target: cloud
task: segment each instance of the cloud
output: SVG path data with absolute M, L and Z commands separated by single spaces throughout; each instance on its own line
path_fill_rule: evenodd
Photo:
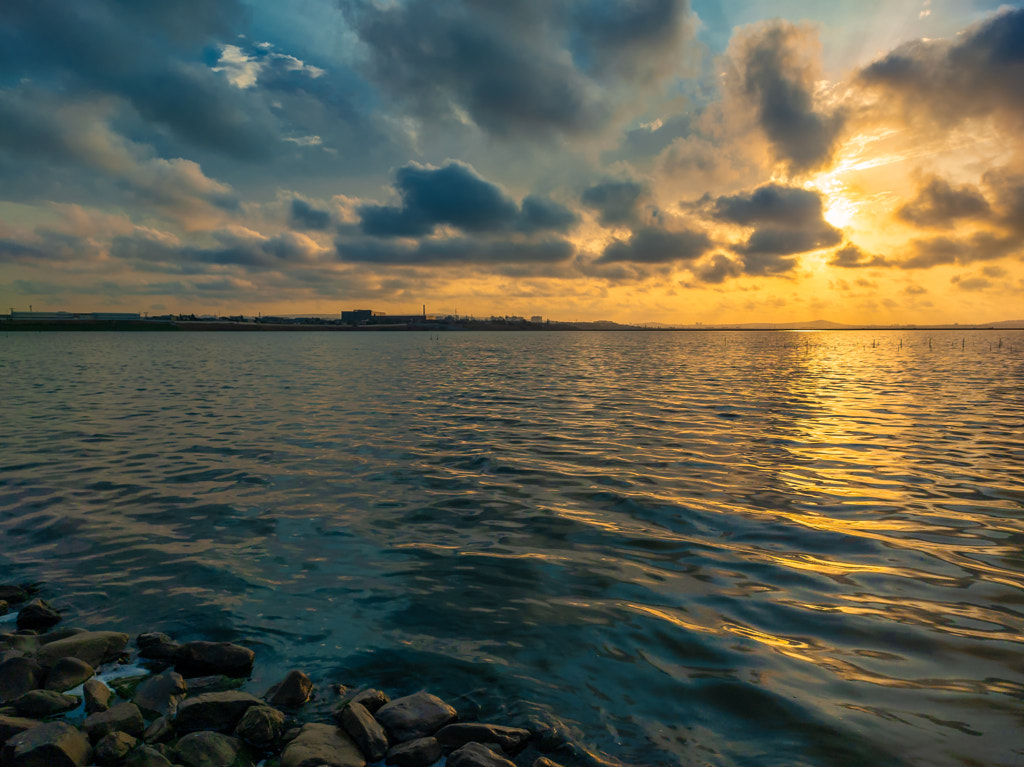
M 861 268 L 890 266 L 889 262 L 883 256 L 866 254 L 861 248 L 852 243 L 848 243 L 834 253 L 828 265 L 843 268 Z
M 694 276 L 702 282 L 712 284 L 720 284 L 728 279 L 740 276 L 744 271 L 744 265 L 720 253 L 712 256 L 711 259 L 692 268 Z
M 951 278 L 951 283 L 957 286 L 959 289 L 967 291 L 983 291 L 993 287 L 992 282 L 984 277 L 965 277 L 961 275 L 956 275 Z
M 412 163 L 396 170 L 394 186 L 401 200 L 400 206 L 372 204 L 360 206 L 357 211 L 361 219 L 360 227 L 365 234 L 380 237 L 415 237 L 431 234 L 438 225 L 449 225 L 471 233 L 495 233 L 516 230 L 525 232 L 552 231 L 566 231 L 576 223 L 577 217 L 573 212 L 548 198 L 529 196 L 524 199 L 522 209 L 499 186 L 484 179 L 469 165 L 456 161 L 450 161 L 440 168 Z
M 919 189 L 916 199 L 898 208 L 896 212 L 897 218 L 919 227 L 934 228 L 952 228 L 962 219 L 985 220 L 992 214 L 988 202 L 978 189 L 969 185 L 965 185 L 955 188 L 946 180 L 931 176 Z
M 603 225 L 612 226 L 636 222 L 640 220 L 641 203 L 650 195 L 646 184 L 633 180 L 620 180 L 608 179 L 586 188 L 580 197 L 583 205 L 598 212 L 600 221 Z
M 1024 253 L 1024 244 L 1018 236 L 984 232 L 980 232 L 967 236 L 942 236 L 911 241 L 907 249 L 908 257 L 897 264 L 904 269 L 919 269 L 950 264 L 966 265 L 980 261 L 992 260 Z
M 643 227 L 633 231 L 629 238 L 625 240 L 615 239 L 605 247 L 598 263 L 627 262 L 653 264 L 669 263 L 679 261 L 691 261 L 707 253 L 714 245 L 706 233 L 694 230 L 671 231 L 653 227 Z
M 560 239 L 543 240 L 538 242 L 523 242 L 480 240 L 475 238 L 427 239 L 417 242 L 370 239 L 339 240 L 335 247 L 342 261 L 385 265 L 456 264 L 486 265 L 518 263 L 537 264 L 565 262 L 575 254 L 575 248 L 570 242 Z
M 968 28 L 954 39 L 922 39 L 904 44 L 862 70 L 858 79 L 862 85 L 880 92 L 886 98 L 885 107 L 895 98 L 897 106 L 909 117 L 926 117 L 939 126 L 953 126 L 967 119 L 991 115 L 1012 119 L 1018 127 L 1024 115 L 1024 8 L 1008 8 Z
M 751 102 L 758 123 L 771 143 L 777 159 L 785 163 L 791 173 L 802 173 L 821 167 L 829 161 L 834 153 L 844 125 L 843 112 L 823 108 L 815 102 L 815 86 L 819 76 L 817 69 L 818 42 L 815 30 L 808 26 L 800 26 L 782 21 L 771 21 L 748 27 L 736 34 L 729 48 L 729 56 L 735 69 L 731 86 L 737 99 Z
M 296 197 L 292 199 L 289 213 L 292 226 L 312 230 L 327 230 L 331 224 L 331 215 L 329 211 L 319 209 L 302 199 Z

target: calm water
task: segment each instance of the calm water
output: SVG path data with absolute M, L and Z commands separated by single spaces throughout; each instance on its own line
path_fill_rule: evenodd
M 38 580 L 77 625 L 165 630 L 179 638 L 233 638 L 257 649 L 256 693 L 297 665 L 323 684 L 379 685 L 396 693 L 428 688 L 471 716 L 551 727 L 563 762 L 663 765 L 1020 765 L 1024 751 L 1024 331 L 871 333 L 31 334 L 0 334 L 0 527 L 3 580 Z

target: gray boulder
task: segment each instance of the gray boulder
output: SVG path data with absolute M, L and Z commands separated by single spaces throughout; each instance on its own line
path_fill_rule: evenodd
M 40 725 L 39 721 L 34 719 L 17 717 L 5 715 L 0 715 L 0 745 L 12 737 Z
M 520 752 L 525 746 L 530 737 L 530 732 L 524 729 L 483 723 L 458 723 L 448 725 L 439 730 L 435 736 L 441 746 L 447 749 L 456 749 L 468 743 L 473 742 L 496 746 L 509 755 L 514 755 Z
M 205 730 L 211 730 L 226 733 L 233 732 L 244 714 L 252 706 L 263 705 L 262 701 L 250 694 L 236 691 L 208 693 L 187 699 L 179 705 L 173 720 L 176 730 L 181 733 Z
M 127 643 L 128 635 L 122 632 L 102 631 L 85 631 L 42 645 L 37 652 L 37 660 L 44 666 L 51 667 L 60 659 L 66 657 L 77 658 L 95 668 L 106 662 L 117 660 Z
M 101 681 L 97 679 L 91 679 L 83 684 L 83 695 L 85 702 L 85 710 L 87 714 L 91 714 L 108 710 L 113 693 L 109 687 Z
M 0 702 L 5 702 L 13 700 L 32 690 L 40 688 L 46 672 L 33 658 L 14 656 L 0 663 Z
M 5 767 L 82 767 L 87 761 L 89 754 L 89 744 L 84 735 L 73 727 L 63 722 L 51 722 L 33 728 L 11 738 L 3 745 L 2 762 Z
M 438 760 L 442 754 L 442 747 L 434 737 L 428 737 L 405 742 L 397 745 L 388 750 L 385 759 L 386 764 L 398 767 L 428 767 Z
M 496 753 L 486 746 L 478 743 L 468 743 L 450 754 L 446 760 L 446 767 L 514 767 L 514 763 Z
M 235 678 L 247 677 L 251 675 L 254 661 L 254 651 L 233 643 L 221 643 L 201 641 L 184 644 L 176 657 L 176 669 L 186 677 L 220 674 Z
M 132 700 L 144 714 L 153 717 L 167 715 L 173 715 L 188 693 L 188 686 L 181 675 L 171 670 L 167 670 L 159 674 L 147 678 L 138 685 Z
M 332 725 L 310 723 L 303 726 L 300 732 L 283 751 L 280 762 L 281 767 L 365 767 L 366 762 L 355 743 L 345 732 Z
M 40 690 L 33 690 L 21 696 L 13 702 L 13 708 L 19 716 L 40 719 L 73 710 L 78 707 L 80 701 L 77 697 L 65 695 L 54 691 Z
M 390 701 L 390 699 L 387 694 L 380 690 L 371 688 L 371 689 L 362 690 L 350 699 L 350 703 L 358 703 L 366 708 L 371 714 L 375 714 L 379 709 Z
M 392 742 L 398 743 L 410 740 L 431 736 L 441 728 L 458 718 L 455 709 L 436 696 L 424 692 L 420 692 L 391 701 L 376 711 L 375 717 L 385 728 Z
M 245 742 L 261 750 L 269 749 L 279 741 L 284 731 L 285 718 L 283 713 L 272 707 L 263 705 L 249 707 L 239 721 L 234 734 Z
M 313 689 L 313 683 L 305 673 L 299 670 L 291 670 L 284 679 L 270 688 L 265 695 L 271 706 L 293 709 L 299 708 L 308 701 Z
M 132 751 L 125 760 L 125 767 L 173 767 L 172 763 L 162 754 L 155 749 L 149 746 L 140 746 Z
M 123 732 L 137 738 L 141 737 L 145 730 L 145 723 L 141 713 L 137 706 L 133 703 L 123 702 L 115 705 L 106 711 L 90 714 L 82 723 L 81 728 L 89 738 L 91 742 L 95 743 L 109 733 L 117 731 Z
M 56 661 L 50 669 L 46 677 L 45 689 L 61 692 L 71 689 L 85 682 L 95 674 L 94 668 L 86 662 L 74 657 L 65 657 Z
M 219 733 L 207 731 L 198 731 L 186 735 L 177 742 L 175 749 L 178 761 L 187 767 L 251 767 L 254 763 L 253 759 L 239 739 Z
M 123 732 L 111 732 L 101 738 L 94 748 L 93 759 L 99 765 L 111 766 L 121 764 L 138 742 L 136 738 Z
M 36 598 L 31 601 L 20 609 L 16 621 L 16 625 L 19 630 L 27 630 L 45 631 L 60 622 L 61 614 L 44 600 Z
M 386 734 L 382 726 L 366 708 L 358 703 L 350 703 L 339 711 L 335 720 L 355 741 L 366 757 L 368 761 L 375 762 L 383 758 L 388 750 L 388 742 Z

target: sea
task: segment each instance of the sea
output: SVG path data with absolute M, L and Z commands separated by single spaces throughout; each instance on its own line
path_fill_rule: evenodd
M 539 749 L 566 766 L 1024 765 L 1024 331 L 904 330 L 796 332 L 0 333 L 0 582 L 35 582 L 70 625 L 238 642 L 256 650 L 256 670 L 245 688 L 259 695 L 293 667 L 310 674 L 323 701 L 336 685 L 382 688 L 394 696 L 425 689 L 451 702 L 464 718 L 531 727 Z

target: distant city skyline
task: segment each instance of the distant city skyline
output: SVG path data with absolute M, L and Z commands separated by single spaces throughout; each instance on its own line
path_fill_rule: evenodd
M 86 307 L 105 312 L 247 314 L 330 313 L 361 305 L 398 315 L 427 304 L 434 312 L 673 324 L 791 322 L 793 317 L 825 317 L 844 324 L 973 324 L 1014 319 L 1024 297 L 1024 3 L 993 0 L 779 0 L 561 0 L 503 3 L 438 0 L 177 0 L 140 4 L 109 0 L 0 3 L 0 307 Z

